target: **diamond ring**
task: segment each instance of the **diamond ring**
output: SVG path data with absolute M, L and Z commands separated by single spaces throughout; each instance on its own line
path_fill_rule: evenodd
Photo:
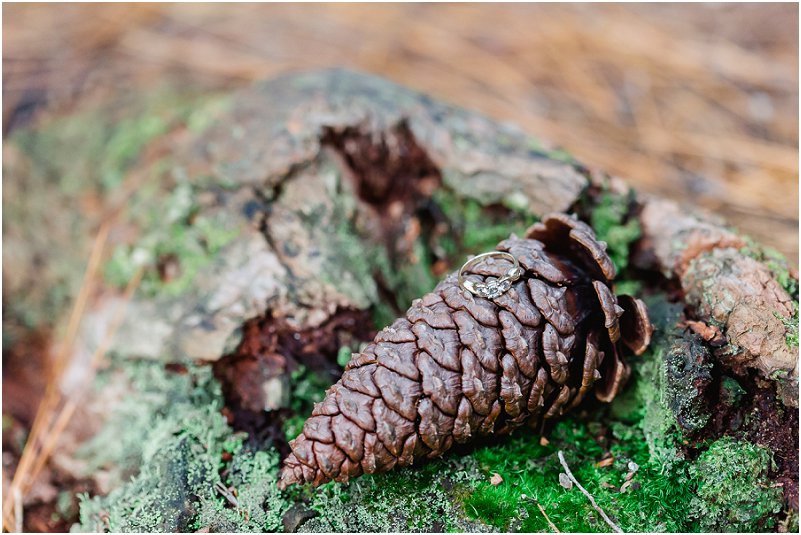
M 483 253 L 468 259 L 462 266 L 458 274 L 458 282 L 461 288 L 465 289 L 474 295 L 488 299 L 494 299 L 502 295 L 511 288 L 512 283 L 521 277 L 523 272 L 516 258 L 511 254 L 507 252 L 495 251 Z M 465 273 L 484 260 L 489 259 L 491 263 L 496 258 L 501 258 L 512 262 L 513 266 L 506 271 L 501 277 L 489 277 L 483 282 L 475 282 L 465 279 Z

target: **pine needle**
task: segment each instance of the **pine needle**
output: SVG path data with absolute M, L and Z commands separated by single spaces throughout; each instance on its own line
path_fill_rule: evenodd
M 576 486 L 589 500 L 592 506 L 602 517 L 607 524 L 617 533 L 624 533 L 610 518 L 600 506 L 598 506 L 594 498 L 577 480 L 570 469 L 565 459 L 563 452 L 560 450 L 558 453 L 558 457 L 568 477 Z

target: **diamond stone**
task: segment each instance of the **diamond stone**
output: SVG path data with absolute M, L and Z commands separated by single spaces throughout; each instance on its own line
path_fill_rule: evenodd
M 489 299 L 493 299 L 498 297 L 507 291 L 508 291 L 511 286 L 511 282 L 508 280 L 499 280 L 495 278 L 489 278 L 485 284 L 477 285 L 477 289 L 481 295 L 481 296 Z

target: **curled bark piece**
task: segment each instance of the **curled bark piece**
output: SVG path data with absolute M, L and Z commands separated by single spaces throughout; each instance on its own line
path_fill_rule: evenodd
M 344 481 L 362 474 L 379 472 L 444 455 L 455 443 L 465 443 L 475 436 L 507 433 L 524 424 L 534 428 L 578 405 L 593 388 L 599 400 L 611 401 L 629 374 L 622 357 L 623 349 L 642 352 L 652 332 L 643 304 L 632 297 L 622 298 L 621 305 L 609 287 L 614 271 L 603 246 L 585 224 L 564 214 L 554 214 L 532 228 L 527 239 L 510 238 L 497 246 L 516 255 L 525 271 L 520 280 L 495 301 L 475 297 L 459 287 L 456 276 L 448 275 L 432 292 L 414 301 L 405 316 L 380 332 L 373 343 L 353 357 L 341 379 L 314 410 L 300 437 L 291 442 L 292 451 L 283 464 L 280 486 L 304 482 L 316 485 L 328 480 Z M 511 264 L 500 261 L 479 266 L 470 276 L 477 281 L 503 273 Z
M 743 373 L 749 368 L 757 370 L 764 378 L 775 381 L 779 395 L 785 405 L 798 407 L 798 350 L 787 344 L 788 326 L 793 315 L 792 298 L 779 284 L 767 266 L 744 252 L 745 241 L 702 215 L 692 215 L 672 201 L 650 199 L 644 203 L 641 213 L 643 240 L 635 260 L 641 267 L 657 267 L 669 277 L 678 280 L 684 293 L 684 300 L 695 312 L 697 319 L 720 329 L 728 341 L 728 352 L 723 363 L 737 373 Z M 630 321 L 628 316 L 620 320 L 626 325 Z

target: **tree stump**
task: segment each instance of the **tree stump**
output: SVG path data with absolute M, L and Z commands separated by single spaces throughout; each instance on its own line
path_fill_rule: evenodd
M 590 505 L 559 484 L 556 450 L 566 450 L 575 474 L 624 530 L 773 530 L 798 525 L 797 276 L 784 261 L 710 216 L 631 191 L 621 180 L 585 166 L 514 127 L 439 102 L 377 78 L 339 70 L 281 77 L 237 93 L 198 100 L 168 112 L 151 102 L 140 107 L 163 121 L 153 129 L 99 109 L 111 132 L 91 155 L 80 152 L 69 164 L 49 158 L 65 138 L 56 120 L 12 137 L 6 144 L 8 187 L 55 198 L 46 206 L 68 206 L 78 198 L 116 207 L 111 234 L 114 246 L 103 267 L 104 283 L 82 324 L 79 343 L 59 385 L 67 396 L 82 396 L 82 406 L 53 461 L 49 478 L 88 481 L 98 497 L 80 502 L 83 529 L 140 530 L 421 530 L 550 529 L 538 506 L 563 530 L 601 529 Z M 646 301 L 657 329 L 651 351 L 632 362 L 635 371 L 625 394 L 608 409 L 586 402 L 577 414 L 539 437 L 521 430 L 505 443 L 461 450 L 427 467 L 403 469 L 351 487 L 330 484 L 306 496 L 277 490 L 278 461 L 314 402 L 342 371 L 343 360 L 471 254 L 481 252 L 554 210 L 578 215 L 607 243 L 622 285 Z M 37 260 L 80 266 L 89 229 L 110 214 L 106 209 L 88 210 L 74 231 L 55 218 L 40 217 L 47 208 L 23 201 L 6 221 L 5 281 L 16 333 L 47 325 L 45 318 L 62 310 L 51 289 L 75 287 L 81 271 L 31 270 Z M 141 265 L 145 275 L 110 346 L 108 363 L 85 394 L 88 362 L 123 300 L 120 290 Z M 128 152 L 74 187 L 66 180 L 79 161 L 87 162 L 121 144 Z M 499 485 L 515 489 L 513 503 L 492 497 Z M 570 500 L 582 513 L 577 521 L 560 508 Z M 669 486 L 671 503 L 653 498 Z M 518 481 L 512 466 L 532 472 Z M 135 127 L 142 139 L 124 142 Z

